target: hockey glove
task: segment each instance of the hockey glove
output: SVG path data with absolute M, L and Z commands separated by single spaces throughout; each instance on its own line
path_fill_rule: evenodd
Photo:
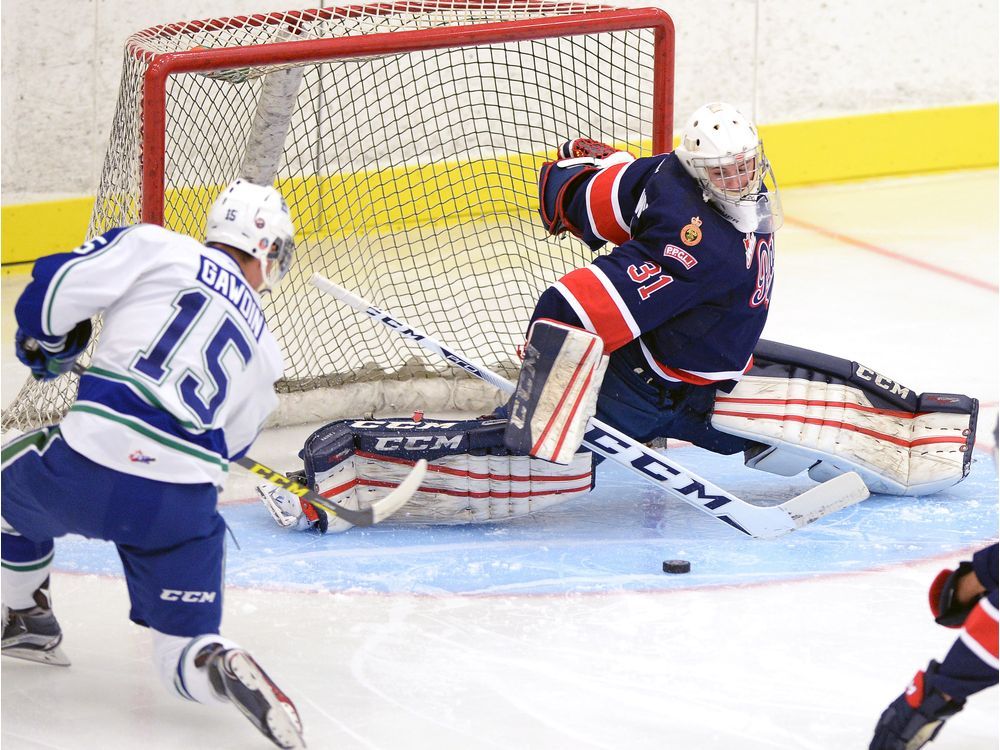
M 938 574 L 932 583 L 929 590 L 929 603 L 936 622 L 941 625 L 952 628 L 961 628 L 966 618 L 982 596 L 978 595 L 966 603 L 957 602 L 957 594 L 959 582 L 966 574 L 974 575 L 972 562 L 962 561 L 957 570 L 944 569 Z
M 51 380 L 71 370 L 76 360 L 89 343 L 92 332 L 92 325 L 90 319 L 79 322 L 65 337 L 54 342 L 43 342 L 29 336 L 19 327 L 15 336 L 15 348 L 18 359 L 30 369 L 35 380 Z
M 328 514 L 323 510 L 287 491 L 282 488 L 268 484 L 255 487 L 259 498 L 277 524 L 285 528 L 294 527 L 300 529 L 314 528 L 323 533 L 327 533 L 329 522 Z M 297 481 L 303 481 L 304 477 L 295 477 Z
M 925 692 L 925 676 L 935 674 L 939 665 L 932 659 L 926 671 L 919 671 L 905 691 L 884 711 L 879 720 L 869 750 L 917 750 L 933 739 L 939 732 L 945 720 L 962 710 L 965 700 L 950 700 L 935 689 Z
M 581 158 L 588 157 L 596 159 L 604 159 L 621 150 L 590 138 L 577 138 L 566 142 L 561 145 L 558 150 L 559 159 Z
M 563 143 L 558 150 L 558 161 L 543 163 L 539 175 L 539 211 L 542 222 L 548 232 L 557 236 L 567 231 L 578 238 L 583 240 L 583 231 L 568 218 L 567 210 L 578 190 L 586 184 L 590 177 L 606 167 L 635 160 L 634 155 L 589 138 L 577 138 Z

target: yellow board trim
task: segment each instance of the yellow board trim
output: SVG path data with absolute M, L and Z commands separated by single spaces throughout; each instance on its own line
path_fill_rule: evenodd
M 998 166 L 998 103 L 903 111 L 767 125 L 759 129 L 781 187 L 962 169 Z M 341 176 L 287 180 L 278 186 L 293 204 L 305 198 L 310 213 L 295 217 L 302 238 L 321 234 L 339 236 L 380 226 L 399 230 L 421 225 L 451 224 L 479 216 L 534 212 L 536 196 L 525 194 L 523 185 L 532 185 L 544 156 L 533 154 L 458 165 L 451 163 L 420 167 L 396 168 Z M 93 205 L 92 197 L 2 207 L 2 264 L 26 264 L 45 254 L 71 249 L 82 243 Z M 179 216 L 204 215 L 218 186 L 179 191 L 167 196 L 166 223 Z M 440 206 L 449 205 L 447 215 Z
M 93 196 L 70 199 L 3 206 L 0 210 L 0 241 L 2 245 L 2 265 L 30 262 L 44 255 L 72 249 L 82 244 L 89 222 L 94 203 Z
M 974 168 L 996 167 L 998 163 L 998 103 L 967 106 L 904 111 L 760 126 L 760 132 L 780 187 Z

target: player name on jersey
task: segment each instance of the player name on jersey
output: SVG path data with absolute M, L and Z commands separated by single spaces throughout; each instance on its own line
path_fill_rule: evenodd
M 254 294 L 242 279 L 235 274 L 221 267 L 209 258 L 202 256 L 197 278 L 211 290 L 218 293 L 231 303 L 250 327 L 253 334 L 258 341 L 264 328 L 265 321 L 263 313 Z

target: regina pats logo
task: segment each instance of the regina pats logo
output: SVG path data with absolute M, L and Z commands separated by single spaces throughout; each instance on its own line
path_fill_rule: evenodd
M 702 232 L 701 228 L 702 222 L 699 216 L 691 217 L 691 222 L 682 228 L 680 234 L 680 238 L 683 244 L 690 247 L 699 244 L 702 238 Z

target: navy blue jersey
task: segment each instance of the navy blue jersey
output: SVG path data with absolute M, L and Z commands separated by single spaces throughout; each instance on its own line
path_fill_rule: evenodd
M 998 683 L 998 668 L 1000 664 L 998 657 L 998 552 L 998 544 L 994 543 L 979 551 L 973 556 L 973 570 L 986 592 L 966 618 L 959 636 L 934 674 L 927 677 L 927 684 L 957 699 L 963 699 L 974 693 Z
M 595 252 L 609 242 L 618 246 L 586 266 L 567 274 L 541 295 L 531 320 L 548 318 L 576 325 L 599 334 L 608 354 L 627 345 L 638 347 L 650 371 L 665 381 L 706 385 L 738 380 L 752 365 L 752 352 L 764 328 L 772 289 L 774 248 L 772 234 L 741 233 L 704 201 L 701 190 L 672 153 L 616 164 L 600 169 L 581 164 L 544 170 L 540 188 L 544 208 L 561 199 L 566 222 Z M 574 191 L 571 197 L 558 193 L 568 182 Z

